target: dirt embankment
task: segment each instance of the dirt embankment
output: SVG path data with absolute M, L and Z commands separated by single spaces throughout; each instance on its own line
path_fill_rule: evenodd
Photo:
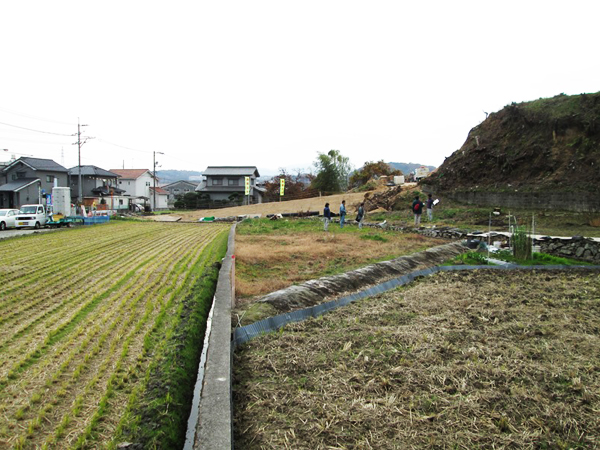
M 600 108 L 600 93 L 571 96 L 560 95 L 553 98 L 509 105 L 498 112 L 490 114 L 486 120 L 471 130 L 463 146 L 449 157 L 436 172 L 421 182 L 430 190 L 436 192 L 447 192 L 457 190 L 529 191 L 542 192 L 600 192 Z
M 365 193 L 346 193 L 341 194 L 305 199 L 293 200 L 278 202 L 265 203 L 234 207 L 218 209 L 202 210 L 197 210 L 186 212 L 179 212 L 168 217 L 180 217 L 182 221 L 196 221 L 200 218 L 213 216 L 218 217 L 227 217 L 243 215 L 255 215 L 259 214 L 264 217 L 269 214 L 297 213 L 299 212 L 318 211 L 321 215 L 324 208 L 325 203 L 329 203 L 332 212 L 338 212 L 342 200 L 346 200 L 347 208 L 350 214 L 354 214 L 355 210 L 364 198 Z M 164 220 L 167 216 L 156 216 L 155 220 Z
M 432 248 L 425 251 L 374 264 L 355 270 L 338 275 L 311 280 L 301 284 L 292 286 L 269 294 L 258 301 L 271 305 L 278 313 L 282 313 L 315 305 L 344 294 L 359 290 L 386 280 L 404 275 L 414 270 L 437 265 L 465 251 L 466 247 L 459 243 L 451 243 Z

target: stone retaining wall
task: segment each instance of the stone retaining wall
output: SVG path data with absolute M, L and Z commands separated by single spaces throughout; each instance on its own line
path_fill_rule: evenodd
M 467 233 L 457 228 L 447 227 L 425 228 L 421 228 L 393 226 L 385 224 L 384 225 L 375 223 L 363 223 L 363 227 L 384 229 L 402 232 L 421 234 L 430 237 L 443 238 L 455 240 L 462 240 L 467 238 Z M 347 225 L 356 225 L 352 222 L 348 222 Z
M 546 210 L 555 210 L 583 212 L 590 211 L 600 211 L 600 206 L 597 193 L 541 192 L 497 192 L 475 191 L 450 191 L 443 194 L 457 202 L 482 206 L 525 209 Z
M 574 237 L 569 239 L 551 238 L 536 240 L 535 244 L 540 245 L 541 252 L 560 257 L 565 257 L 597 264 L 600 264 L 600 242 L 595 241 L 581 237 Z

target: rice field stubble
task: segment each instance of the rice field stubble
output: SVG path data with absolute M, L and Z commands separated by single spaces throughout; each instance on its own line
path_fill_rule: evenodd
M 409 286 L 358 302 L 320 317 L 289 325 L 280 331 L 256 339 L 237 349 L 234 358 L 234 411 L 236 448 L 346 449 L 355 448 L 399 449 L 414 448 L 600 448 L 600 273 L 596 271 L 567 271 L 500 272 L 482 271 L 442 273 L 419 280 Z
M 0 446 L 19 448 L 68 448 L 115 447 L 119 434 L 125 434 L 133 419 L 132 414 L 152 378 L 149 371 L 163 353 L 161 349 L 181 320 L 179 313 L 191 291 L 211 265 L 222 257 L 228 226 L 213 225 L 136 223 L 122 222 L 0 242 L 0 282 L 2 287 L 0 301 Z

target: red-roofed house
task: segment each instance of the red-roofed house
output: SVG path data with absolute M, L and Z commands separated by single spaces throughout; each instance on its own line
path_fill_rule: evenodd
M 150 189 L 150 196 L 151 194 L 150 201 L 152 206 L 154 206 L 154 195 L 156 195 L 156 210 L 161 210 L 168 209 L 168 200 L 169 192 L 162 188 L 157 186 L 156 188 L 152 187 Z
M 158 178 L 155 183 L 152 172 L 147 169 L 112 169 L 109 171 L 120 175 L 118 188 L 125 190 L 125 195 L 128 195 L 132 198 L 133 202 L 149 206 L 152 208 L 154 204 L 153 191 L 152 189 L 155 184 L 158 185 Z M 163 194 L 159 192 L 157 186 L 156 205 L 156 209 L 167 209 L 167 191 Z

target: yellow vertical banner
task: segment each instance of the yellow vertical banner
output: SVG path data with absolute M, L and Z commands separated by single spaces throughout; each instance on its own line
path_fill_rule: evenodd
M 280 196 L 283 196 L 284 194 L 285 184 L 285 180 L 286 179 L 282 178 L 280 180 Z
M 246 176 L 245 179 L 245 195 L 249 195 L 250 191 L 250 177 Z

